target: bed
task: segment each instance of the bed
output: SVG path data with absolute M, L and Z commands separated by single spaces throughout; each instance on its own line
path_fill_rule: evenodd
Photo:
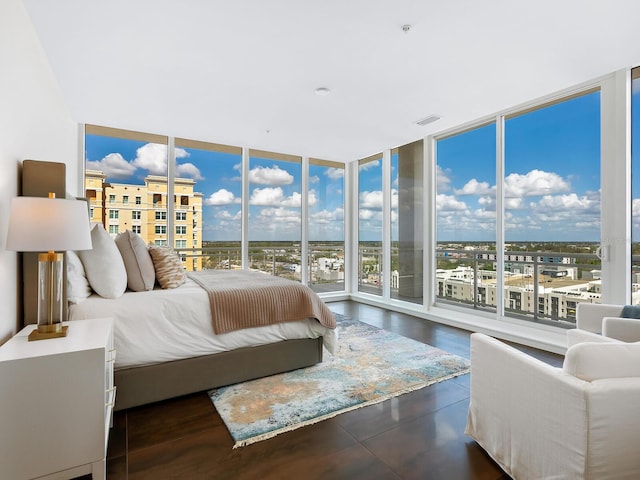
M 307 317 L 294 321 L 283 321 L 267 325 L 239 329 L 215 334 L 211 311 L 212 306 L 208 293 L 197 281 L 198 274 L 215 274 L 219 283 L 238 286 L 238 278 L 252 278 L 256 276 L 282 284 L 284 280 L 255 272 L 238 271 L 232 272 L 193 272 L 179 288 L 134 292 L 128 291 L 116 299 L 104 298 L 94 293 L 85 300 L 69 306 L 69 319 L 75 321 L 91 318 L 112 317 L 114 321 L 116 350 L 115 381 L 117 392 L 116 411 L 165 399 L 312 365 L 322 361 L 323 349 L 333 352 L 336 340 L 335 329 L 323 325 L 315 318 Z
M 272 325 L 251 325 L 237 331 L 214 334 L 210 295 L 191 278 L 176 288 L 159 288 L 156 284 L 159 271 L 146 252 L 151 249 L 137 236 L 128 231 L 117 237 L 131 241 L 132 250 L 125 253 L 103 227 L 92 229 L 93 250 L 85 252 L 81 262 L 79 255 L 84 252 L 66 252 L 65 295 L 69 301 L 69 319 L 77 321 L 88 318 L 113 317 L 115 326 L 116 354 L 115 382 L 117 389 L 116 411 L 195 392 L 309 366 L 322 361 L 324 347 L 331 351 L 336 340 L 334 329 L 321 326 L 317 320 L 305 317 Z M 51 191 L 61 198 L 66 196 L 64 163 L 24 160 L 22 171 L 22 195 L 47 196 Z M 35 323 L 37 318 L 37 255 L 22 254 L 22 287 L 24 324 Z M 121 290 L 114 296 L 110 290 L 117 284 Z M 178 258 L 176 266 L 182 273 L 182 265 Z M 131 278 L 141 273 L 143 278 Z
M 165 399 L 313 365 L 322 361 L 323 348 L 333 352 L 335 341 L 335 319 L 328 308 L 310 288 L 297 282 L 253 271 L 243 270 L 185 272 L 180 257 L 169 248 L 145 244 L 140 236 L 130 231 L 123 232 L 113 239 L 99 222 L 91 230 L 92 250 L 67 253 L 67 294 L 70 321 L 108 317 L 113 318 L 116 353 L 115 380 L 117 390 L 115 410 L 120 410 Z

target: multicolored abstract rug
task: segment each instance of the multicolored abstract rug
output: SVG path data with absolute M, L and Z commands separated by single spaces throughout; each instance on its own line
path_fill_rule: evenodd
M 314 366 L 213 390 L 208 394 L 235 441 L 234 448 L 251 444 L 308 425 L 330 418 L 342 413 L 386 400 L 468 372 L 471 364 L 468 360 L 385 330 L 336 314 L 339 336 L 337 353 L 333 356 L 325 351 L 323 362 Z

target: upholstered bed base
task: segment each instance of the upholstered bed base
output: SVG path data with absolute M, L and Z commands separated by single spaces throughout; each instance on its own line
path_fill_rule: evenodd
M 123 369 L 115 372 L 116 398 L 115 410 L 120 410 L 218 387 L 232 384 L 313 365 L 322 361 L 323 338 L 314 339 L 301 339 L 281 341 L 277 343 L 203 356 L 146 366 Z

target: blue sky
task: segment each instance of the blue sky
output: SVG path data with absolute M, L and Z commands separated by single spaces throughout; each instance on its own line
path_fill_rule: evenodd
M 236 241 L 241 240 L 241 155 L 178 147 L 176 151 L 176 172 L 178 177 L 189 178 L 196 180 L 195 191 L 203 194 L 203 240 Z M 301 163 L 252 157 L 249 164 L 250 197 L 249 202 L 250 225 L 249 240 L 301 241 Z M 167 146 L 137 141 L 92 135 L 86 135 L 86 168 L 104 171 L 107 175 L 107 180 L 116 183 L 144 184 L 144 177 L 149 174 L 165 176 L 167 171 Z M 344 170 L 311 164 L 309 170 L 309 240 L 344 240 Z
M 599 93 L 596 92 L 508 119 L 505 123 L 505 241 L 600 241 L 600 124 Z M 494 123 L 439 141 L 437 145 L 437 202 L 438 220 L 437 237 L 439 241 L 482 241 L 495 242 L 496 129 Z

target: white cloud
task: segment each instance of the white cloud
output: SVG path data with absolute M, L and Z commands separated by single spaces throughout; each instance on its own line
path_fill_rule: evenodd
M 524 202 L 523 198 L 505 198 L 504 203 L 504 208 L 507 210 L 516 210 L 525 208 Z
M 438 192 L 444 192 L 448 191 L 451 187 L 450 186 L 451 181 L 449 177 L 451 170 L 449 169 L 442 169 L 439 164 L 436 167 L 436 173 L 437 183 L 436 188 Z
M 505 197 L 512 198 L 531 196 L 548 195 L 567 192 L 570 191 L 570 184 L 557 174 L 534 169 L 524 175 L 513 173 L 507 176 L 504 181 Z
M 320 178 L 319 177 L 314 175 L 314 176 L 309 177 L 309 183 L 312 184 L 318 183 L 320 180 Z
M 329 179 L 334 180 L 336 180 L 344 177 L 344 168 L 339 168 L 331 167 L 324 171 L 324 175 L 326 175 Z
M 204 205 L 227 205 L 236 203 L 240 203 L 240 198 L 236 198 L 233 193 L 225 189 L 221 189 L 211 194 L 208 198 L 204 200 Z
M 315 206 L 317 203 L 317 198 L 315 190 L 309 190 L 308 195 L 308 206 L 311 207 Z
M 183 164 L 176 164 L 176 176 L 180 178 L 188 178 L 192 179 L 196 181 L 201 181 L 205 179 L 201 174 L 200 170 L 193 164 L 188 162 Z
M 148 143 L 137 149 L 135 158 L 132 163 L 136 167 L 148 170 L 149 174 L 167 176 L 167 145 L 151 143 Z M 175 148 L 175 155 L 176 159 L 189 157 L 189 153 L 185 150 L 180 148 Z
M 366 163 L 362 164 L 359 164 L 359 171 L 365 171 L 370 169 L 376 167 L 380 166 L 380 160 L 376 160 L 374 161 L 370 161 Z
M 301 224 L 301 217 L 300 212 L 281 207 L 277 208 L 270 208 L 262 209 L 258 215 L 258 219 L 262 222 L 268 223 L 272 225 L 276 223 L 280 224 L 284 223 L 293 224 Z
M 640 198 L 634 198 L 632 201 L 632 216 L 635 217 L 640 217 Z
M 272 167 L 257 167 L 250 170 L 249 175 L 249 179 L 250 183 L 265 185 L 286 185 L 290 184 L 294 181 L 294 177 L 285 170 L 281 169 L 276 165 Z
M 481 219 L 494 219 L 496 218 L 496 214 L 495 210 L 491 211 L 492 210 L 480 209 L 476 209 L 473 213 L 473 217 Z
M 297 208 L 301 208 L 301 194 L 298 192 L 293 192 L 290 196 L 286 197 L 281 187 L 267 187 L 263 188 L 255 188 L 252 193 L 251 197 L 249 201 L 250 205 Z M 317 202 L 316 194 L 314 190 L 310 190 L 308 194 L 308 200 L 309 206 L 314 206 Z
M 360 193 L 360 197 L 359 206 L 360 209 L 371 209 L 369 208 L 378 209 L 382 209 L 383 195 L 382 191 L 365 191 Z
M 466 210 L 467 206 L 465 202 L 457 200 L 454 195 L 437 194 L 436 199 L 436 209 L 440 212 L 456 210 Z
M 263 188 L 255 188 L 252 193 L 249 203 L 252 205 L 265 206 L 279 205 L 284 199 L 283 191 L 281 187 L 277 187 L 273 188 L 269 187 Z
M 280 204 L 285 207 L 301 207 L 301 194 L 295 191 L 292 195 L 287 198 L 282 200 Z M 309 194 L 311 197 L 311 192 Z
M 239 211 L 234 215 L 233 215 L 227 210 L 221 210 L 217 212 L 216 211 L 215 217 L 221 220 L 228 221 L 236 221 L 241 220 L 242 214 L 241 216 L 241 211 Z
M 359 219 L 364 220 L 368 220 L 373 219 L 377 212 L 373 210 L 367 209 L 360 208 L 362 209 L 359 209 Z
M 335 210 L 331 211 L 325 209 L 321 211 L 317 212 L 311 214 L 310 219 L 312 224 L 329 224 L 339 220 L 341 221 L 344 217 L 344 210 L 341 208 L 336 208 Z
M 454 189 L 454 193 L 457 195 L 495 195 L 495 189 L 490 186 L 488 182 L 478 182 L 475 178 L 470 180 L 460 189 Z
M 110 153 L 102 159 L 98 161 L 87 161 L 85 166 L 89 169 L 98 170 L 104 172 L 108 178 L 128 178 L 135 172 L 136 167 L 123 158 L 120 153 Z
M 382 191 L 365 191 L 360 193 L 359 198 L 359 208 L 372 209 L 382 209 L 383 205 L 383 195 Z M 391 208 L 398 208 L 398 189 L 391 189 Z
M 537 208 L 541 208 L 548 211 L 551 210 L 562 210 L 560 211 L 570 210 L 576 213 L 579 210 L 591 209 L 598 204 L 598 202 L 585 196 L 579 198 L 576 193 L 571 193 L 566 195 L 546 195 L 536 204 L 532 204 L 532 207 Z
M 491 210 L 495 210 L 495 197 L 491 196 L 483 196 L 478 199 L 478 204 L 484 208 L 487 209 Z

